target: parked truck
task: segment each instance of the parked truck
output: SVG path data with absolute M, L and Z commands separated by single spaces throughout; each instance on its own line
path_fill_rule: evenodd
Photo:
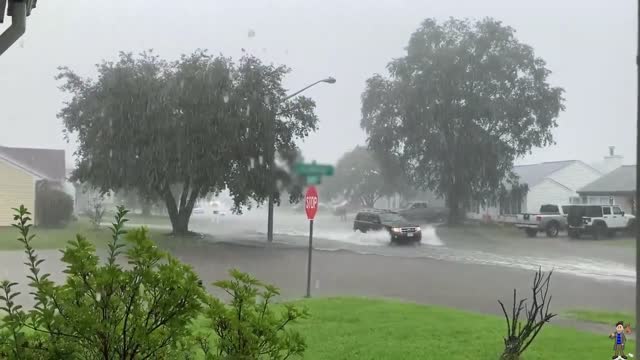
M 549 237 L 557 237 L 560 231 L 567 229 L 567 216 L 572 205 L 543 204 L 540 208 L 539 213 L 532 214 L 528 213 L 525 213 L 517 215 L 516 227 L 522 230 L 530 237 L 535 237 L 538 233 L 543 232 Z
M 406 207 L 402 209 L 396 210 L 396 212 L 406 219 L 411 221 L 422 222 L 442 222 L 447 219 L 449 212 L 448 208 L 444 207 L 431 206 L 425 201 L 416 201 L 408 203 Z

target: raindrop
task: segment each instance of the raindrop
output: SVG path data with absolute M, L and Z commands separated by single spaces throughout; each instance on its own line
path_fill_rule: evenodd
M 250 105 L 248 105 L 246 109 L 246 116 L 249 116 L 250 114 Z
M 266 97 L 265 95 L 264 101 L 267 106 L 270 105 L 270 97 L 268 94 Z
M 252 169 L 255 167 L 255 160 L 254 158 L 250 158 L 250 163 L 249 168 Z
M 228 103 L 229 99 L 229 95 L 227 94 L 226 93 L 223 97 L 223 99 L 224 103 Z

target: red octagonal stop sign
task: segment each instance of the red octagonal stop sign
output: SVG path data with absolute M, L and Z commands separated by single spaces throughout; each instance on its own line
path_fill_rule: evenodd
M 305 197 L 305 209 L 307 217 L 310 221 L 314 219 L 318 209 L 318 194 L 316 189 L 314 186 L 310 186 L 307 190 Z

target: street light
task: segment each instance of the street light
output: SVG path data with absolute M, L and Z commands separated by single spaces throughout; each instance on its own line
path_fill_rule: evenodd
M 12 24 L 4 32 L 0 33 L 0 56 L 26 32 L 26 19 L 31 13 L 32 9 L 36 7 L 37 0 L 0 0 L 0 24 L 4 23 L 5 10 L 6 8 L 6 15 L 12 17 Z
M 268 221 L 267 238 L 268 242 L 273 242 L 273 228 L 274 206 L 274 184 L 273 171 L 275 152 L 275 141 L 274 126 L 277 114 L 274 114 L 269 121 L 269 128 L 268 132 L 269 136 L 268 144 L 269 152 L 268 151 L 269 159 L 267 159 L 269 166 L 269 182 L 271 191 L 269 192 L 268 203 Z M 289 95 L 282 100 L 285 101 L 320 83 L 334 84 L 337 80 L 333 77 L 329 77 L 315 82 Z

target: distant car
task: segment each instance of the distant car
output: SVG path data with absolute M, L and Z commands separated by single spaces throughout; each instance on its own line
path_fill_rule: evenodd
M 371 209 L 358 212 L 355 218 L 353 226 L 354 231 L 360 231 L 364 233 L 371 231 L 379 231 L 383 230 L 389 232 L 391 243 L 402 242 L 408 242 L 419 243 L 421 240 L 421 228 L 417 225 L 411 223 L 397 213 L 389 210 L 377 210 Z
M 410 202 L 406 208 L 396 211 L 405 218 L 412 221 L 442 222 L 446 220 L 450 211 L 445 207 L 435 207 L 429 206 L 428 202 L 420 201 Z

